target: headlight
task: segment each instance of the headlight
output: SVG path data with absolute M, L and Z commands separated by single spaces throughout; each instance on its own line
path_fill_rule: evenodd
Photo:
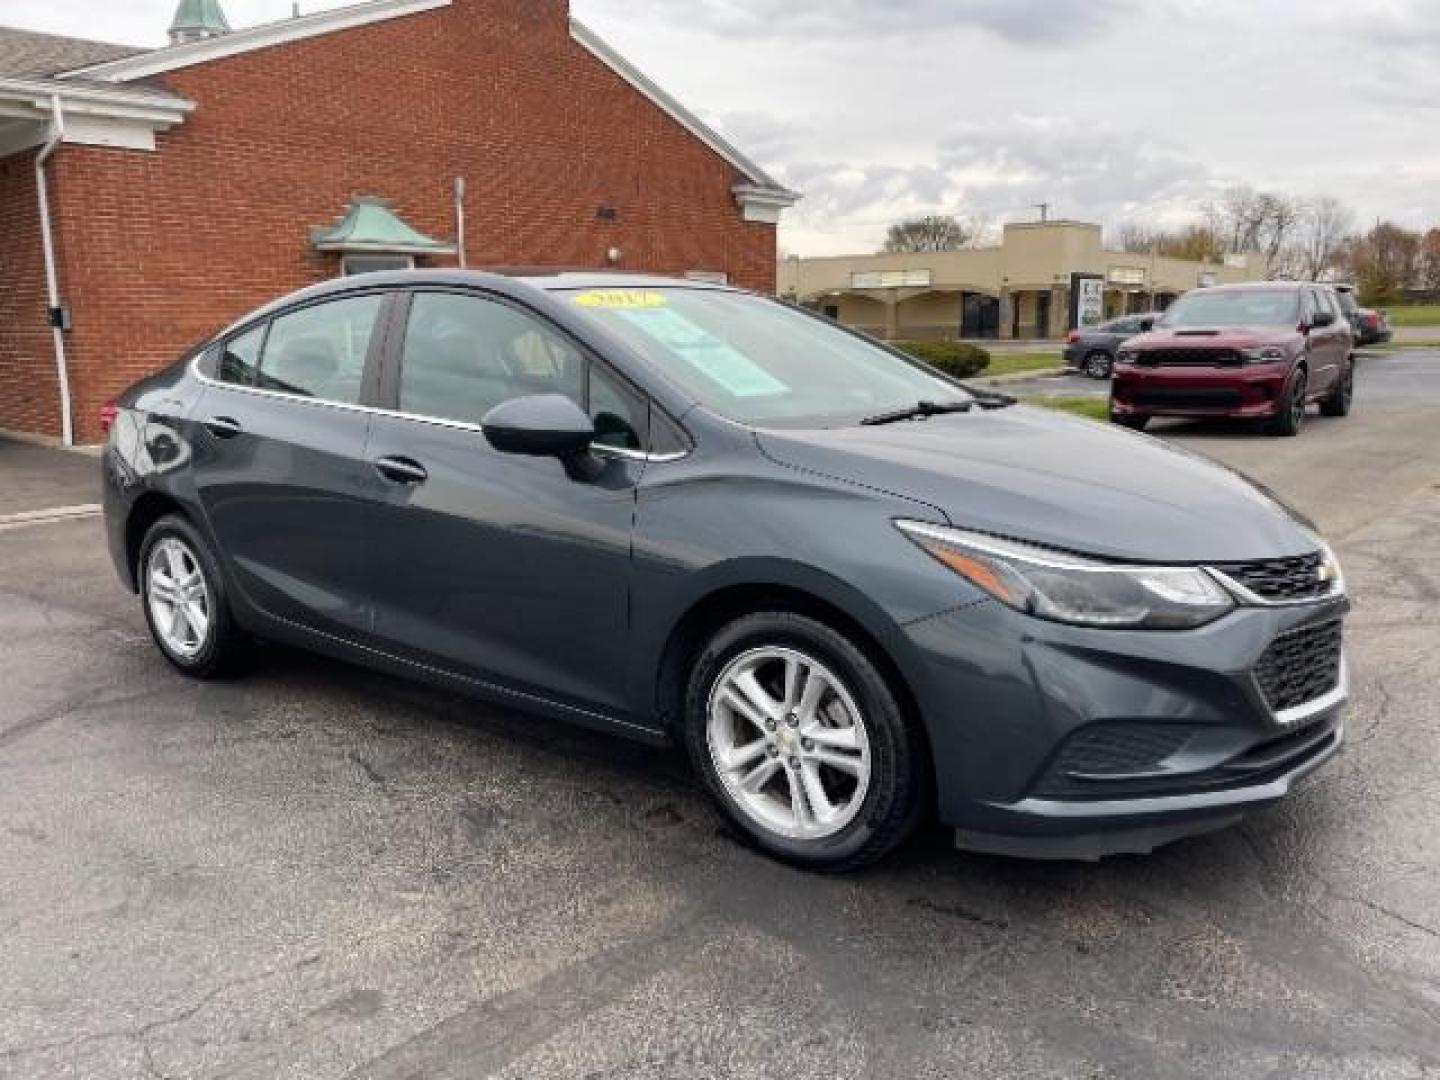
M 1134 363 L 1137 357 L 1136 350 L 1122 349 L 1117 352 L 1116 358 L 1117 362 L 1125 364 Z
M 1178 630 L 1206 625 L 1234 609 L 1234 600 L 1209 574 L 1197 567 L 1162 567 L 1113 565 L 972 532 L 907 521 L 896 521 L 897 527 L 931 556 L 991 596 L 1014 609 L 1043 619 L 1078 625 L 1121 629 Z
M 1268 363 L 1287 360 L 1288 356 L 1284 348 L 1272 347 L 1245 349 L 1239 350 L 1241 358 L 1248 363 Z

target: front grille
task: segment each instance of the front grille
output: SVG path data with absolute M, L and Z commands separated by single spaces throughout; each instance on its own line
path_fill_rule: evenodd
M 1158 408 L 1188 409 L 1197 408 L 1232 408 L 1240 405 L 1243 399 L 1240 392 L 1231 389 L 1213 388 L 1195 388 L 1191 389 L 1139 389 L 1132 392 L 1131 400 L 1134 405 Z
M 1195 732 L 1195 727 L 1184 725 L 1149 725 L 1133 723 L 1091 727 L 1078 733 L 1065 743 L 1052 761 L 1033 793 L 1041 798 L 1092 797 L 1118 783 L 1156 773 L 1164 762 L 1182 749 Z
M 1277 713 L 1303 706 L 1337 689 L 1340 685 L 1343 647 L 1342 622 L 1337 620 L 1303 628 L 1279 637 L 1261 658 L 1254 671 L 1255 678 L 1268 704 Z
M 1329 595 L 1333 584 L 1321 576 L 1326 561 L 1321 553 L 1287 558 L 1216 565 L 1216 569 L 1264 599 L 1277 602 L 1319 599 Z
M 1232 349 L 1188 348 L 1164 348 L 1139 351 L 1136 355 L 1134 362 L 1139 365 L 1152 367 L 1165 366 L 1232 366 L 1242 364 L 1242 357 Z

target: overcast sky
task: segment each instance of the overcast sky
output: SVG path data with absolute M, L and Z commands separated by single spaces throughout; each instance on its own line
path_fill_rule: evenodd
M 1440 22 L 1436 0 L 824 0 L 572 0 L 575 13 L 807 199 L 787 216 L 781 246 L 803 255 L 873 250 L 891 221 L 918 212 L 945 211 L 995 222 L 1034 216 L 1033 203 L 1050 202 L 1053 215 L 1114 223 L 1133 220 L 1179 223 L 1224 186 L 1242 182 L 1301 195 L 1341 196 L 1366 222 L 1382 216 L 1416 227 L 1440 224 Z M 0 0 L 0 24 L 142 44 L 161 44 L 175 0 Z M 286 16 L 291 0 L 222 0 L 234 26 Z M 305 10 L 338 5 L 307 0 Z

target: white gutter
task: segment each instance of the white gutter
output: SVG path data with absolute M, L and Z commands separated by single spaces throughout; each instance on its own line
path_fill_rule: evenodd
M 63 141 L 65 130 L 64 113 L 60 95 L 51 95 L 52 125 L 50 135 L 37 153 L 35 161 L 36 180 L 49 309 L 47 316 L 52 325 L 53 344 L 61 405 L 62 445 L 69 447 L 74 445 L 71 393 L 63 330 L 59 324 L 58 313 L 61 306 L 47 186 L 46 163 Z

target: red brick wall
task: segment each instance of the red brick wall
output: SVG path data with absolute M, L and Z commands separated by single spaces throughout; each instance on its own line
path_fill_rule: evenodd
M 34 152 L 0 159 L 0 427 L 24 431 L 58 433 L 60 412 L 51 332 L 46 321 L 47 298 L 34 173 Z
M 78 438 L 95 441 L 100 403 L 233 318 L 278 295 L 336 274 L 339 261 L 309 249 L 309 230 L 333 222 L 356 193 L 386 197 L 416 229 L 453 240 L 452 186 L 456 176 L 467 178 L 467 246 L 471 265 L 603 266 L 610 247 L 623 250 L 622 268 L 652 271 L 724 270 L 738 284 L 772 291 L 775 281 L 775 228 L 744 222 L 731 194 L 737 172 L 570 38 L 565 0 L 456 0 L 452 7 L 268 49 L 170 73 L 164 79 L 198 106 L 185 124 L 161 136 L 158 154 L 66 145 L 57 156 L 55 189 L 64 290 L 74 309 L 72 344 Z M 54 424 L 16 413 L 0 399 L 0 425 L 54 432 Z M 615 207 L 618 221 L 597 221 L 600 205 Z M 13 347 L 0 329 L 0 357 Z

